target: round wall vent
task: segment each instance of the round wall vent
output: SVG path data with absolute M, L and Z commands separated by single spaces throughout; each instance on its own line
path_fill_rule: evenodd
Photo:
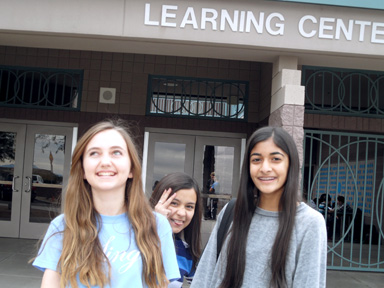
M 112 88 L 102 87 L 100 88 L 99 101 L 100 103 L 113 104 L 115 104 L 115 102 L 116 88 Z

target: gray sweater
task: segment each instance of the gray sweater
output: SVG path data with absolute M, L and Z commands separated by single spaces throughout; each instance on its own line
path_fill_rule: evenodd
M 295 224 L 287 257 L 286 268 L 286 276 L 288 287 L 295 287 L 299 288 L 308 287 L 314 288 L 326 286 L 327 244 L 327 239 L 325 222 L 323 216 L 318 212 L 301 202 L 297 209 Z M 278 228 L 278 212 L 272 212 L 257 208 L 252 220 L 249 231 L 245 258 L 246 262 L 242 287 L 269 287 L 271 275 L 270 266 L 270 255 L 275 236 Z M 213 230 L 198 266 L 191 288 L 218 288 L 225 272 L 226 260 L 227 241 L 225 241 L 217 263 L 216 258 L 217 230 L 223 215 L 223 209 Z

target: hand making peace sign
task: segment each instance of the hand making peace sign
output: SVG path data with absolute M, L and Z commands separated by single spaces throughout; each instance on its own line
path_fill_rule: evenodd
M 169 196 L 172 191 L 172 189 L 167 189 L 166 191 L 165 189 L 160 199 L 156 205 L 155 207 L 155 211 L 167 217 L 168 219 L 171 214 L 171 210 L 169 209 L 169 205 L 171 204 L 173 200 L 176 197 L 176 193 L 172 194 L 174 195 Z

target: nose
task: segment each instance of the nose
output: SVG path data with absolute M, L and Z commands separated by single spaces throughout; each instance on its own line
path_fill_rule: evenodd
M 177 210 L 177 215 L 181 216 L 185 216 L 186 215 L 186 211 L 184 207 L 180 208 Z
M 266 173 L 271 171 L 271 167 L 269 161 L 263 161 L 261 169 L 262 172 Z
M 100 160 L 101 165 L 109 165 L 110 163 L 110 159 L 109 155 L 106 154 L 102 155 L 102 156 Z

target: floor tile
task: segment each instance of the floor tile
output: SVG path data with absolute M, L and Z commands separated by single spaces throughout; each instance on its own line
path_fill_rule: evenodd
M 28 262 L 31 258 L 31 254 L 13 254 L 13 255 L 7 258 L 0 262 L 0 277 L 4 275 L 10 275 L 21 276 L 19 275 L 28 276 L 40 277 L 42 276 L 42 272 L 35 268 L 30 264 Z
M 41 280 L 43 273 L 27 262 L 36 254 L 36 240 L 17 239 L 7 238 L 0 238 L 0 288 L 39 288 L 41 284 Z M 329 270 L 327 273 L 327 288 L 350 288 L 354 287 L 365 288 L 372 288 L 383 287 L 384 279 L 384 273 L 375 273 L 351 271 L 341 271 Z M 215 225 L 216 221 L 207 220 L 209 221 L 202 221 L 202 238 L 204 238 L 204 242 L 208 240 L 211 231 Z
M 7 288 L 40 288 L 41 284 L 41 277 L 31 277 L 8 275 L 1 275 L 0 273 L 0 287 Z
M 37 240 L 24 239 L 6 238 L 0 238 L 1 239 L 0 252 L 12 252 L 16 253 L 28 251 L 28 253 L 34 251 L 34 247 L 36 247 Z
M 10 252 L 0 252 L 0 262 L 9 257 L 14 254 Z

